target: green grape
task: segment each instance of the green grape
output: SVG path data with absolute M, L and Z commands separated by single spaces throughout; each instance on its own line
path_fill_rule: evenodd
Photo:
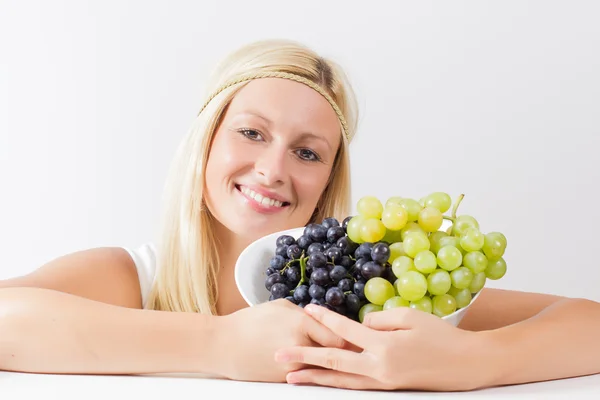
M 460 266 L 452 271 L 450 274 L 452 285 L 457 288 L 460 289 L 468 288 L 472 281 L 473 277 L 473 273 L 468 267 Z
M 427 280 L 424 275 L 416 271 L 407 271 L 400 276 L 396 282 L 396 289 L 398 294 L 403 298 L 410 301 L 414 301 L 420 299 L 426 294 L 428 285 L 427 284 Z
M 428 275 L 427 280 L 429 293 L 433 295 L 441 295 L 447 293 L 451 286 L 451 278 L 450 274 L 446 271 L 442 269 L 437 269 Z
M 437 209 L 432 207 L 426 207 L 421 210 L 418 215 L 418 224 L 424 231 L 429 232 L 434 232 L 438 230 L 442 226 L 443 220 L 443 216 L 441 212 Z
M 425 203 L 423 203 L 425 207 L 432 207 L 438 209 L 442 213 L 444 213 L 450 209 L 451 205 L 451 197 L 447 193 L 441 192 L 435 192 L 428 195 L 423 199 Z
M 387 207 L 392 204 L 399 205 L 401 205 L 401 202 L 403 198 L 399 196 L 393 196 L 389 198 L 388 198 L 385 204 L 385 207 Z
M 378 305 L 382 305 L 390 298 L 395 296 L 395 290 L 393 285 L 387 280 L 383 278 L 379 277 L 374 277 L 367 281 L 364 287 L 364 293 L 366 298 L 370 303 Z
M 486 256 L 482 252 L 478 251 L 471 251 L 466 254 L 463 258 L 463 265 L 468 268 L 474 273 L 483 272 L 486 268 L 488 264 L 488 260 Z
M 426 235 L 428 234 L 415 222 L 408 222 L 405 226 L 405 227 L 401 229 L 401 240 L 404 241 L 407 235 L 411 233 L 420 233 Z
M 446 236 L 439 239 L 439 244 L 440 248 L 447 246 L 451 246 L 455 247 L 460 250 L 461 254 L 465 255 L 467 253 L 462 247 L 460 244 L 460 238 L 453 236 Z
M 463 249 L 468 252 L 473 251 L 478 251 L 483 247 L 484 243 L 484 234 L 476 228 L 468 228 L 464 233 L 460 239 L 460 244 Z
M 440 246 L 440 242 L 441 238 L 449 236 L 446 232 L 442 231 L 435 231 L 437 232 L 432 232 L 429 236 L 429 240 L 431 245 L 430 249 L 435 255 L 442 246 Z
M 392 243 L 389 247 L 390 251 L 390 255 L 388 261 L 389 263 L 393 263 L 395 259 L 397 259 L 399 256 L 406 255 L 402 242 L 392 242 Z
M 396 257 L 392 263 L 392 271 L 398 279 L 404 272 L 411 271 L 416 271 L 413 259 L 405 255 Z
M 395 296 L 390 298 L 383 304 L 383 310 L 387 310 L 392 308 L 403 307 L 407 307 L 411 304 L 410 303 L 409 301 L 399 296 Z
M 350 239 L 354 242 L 359 244 L 364 242 L 361 238 L 361 230 L 362 224 L 365 220 L 365 218 L 359 215 L 355 215 L 357 216 L 352 217 L 347 226 L 347 234 Z
M 374 218 L 368 218 L 363 221 L 361 225 L 360 234 L 360 238 L 365 242 L 372 242 L 372 243 L 380 241 L 385 235 L 386 229 L 382 222 L 378 219 Z
M 381 240 L 391 244 L 399 242 L 401 242 L 401 232 L 400 230 L 396 231 L 388 229 L 386 229 L 386 232 L 384 236 Z
M 429 296 L 425 296 L 418 300 L 412 301 L 411 300 L 409 307 L 415 309 L 431 314 L 432 312 L 432 301 L 430 297 Z
M 378 312 L 383 310 L 383 307 L 380 305 L 378 305 L 370 303 L 367 303 L 361 307 L 358 314 L 360 323 L 364 322 L 365 315 L 371 312 Z
M 416 269 L 420 272 L 424 274 L 428 274 L 432 272 L 437 268 L 437 264 L 436 255 L 432 252 L 428 250 L 420 252 L 415 256 L 414 261 L 414 265 Z
M 427 236 L 425 234 L 415 233 L 409 233 L 405 238 L 403 242 L 404 250 L 410 258 L 414 258 L 419 252 L 431 249 L 430 248 L 430 243 Z
M 505 274 L 507 270 L 507 265 L 505 261 L 502 257 L 495 259 L 490 259 L 486 268 L 485 273 L 486 277 L 492 280 L 497 280 L 502 278 Z
M 503 256 L 506 248 L 506 238 L 500 233 L 496 232 L 492 232 L 484 235 L 484 243 L 482 249 L 485 255 L 489 258 L 493 258 L 495 259 Z
M 469 287 L 470 292 L 473 294 L 478 293 L 484 287 L 487 280 L 487 278 L 485 272 L 480 272 L 474 274 L 472 281 Z
M 472 299 L 472 295 L 471 291 L 467 288 L 459 289 L 455 287 L 451 287 L 451 288 L 448 292 L 451 296 L 455 298 L 457 309 L 463 308 L 469 305 Z
M 462 263 L 462 254 L 458 248 L 454 246 L 448 245 L 443 247 L 438 251 L 437 258 L 437 264 L 442 268 L 448 271 L 451 271 L 459 267 Z
M 408 221 L 411 222 L 417 221 L 419 212 L 421 211 L 423 207 L 415 200 L 410 198 L 404 198 L 400 200 L 400 205 L 404 207 L 406 210 L 408 214 Z
M 380 219 L 382 215 L 383 210 L 383 206 L 378 198 L 374 196 L 365 196 L 360 198 L 357 204 L 357 210 L 359 214 L 366 218 L 371 218 Z
M 396 231 L 401 230 L 405 226 L 408 221 L 408 214 L 405 208 L 399 205 L 395 204 L 388 204 L 384 209 L 381 218 L 382 222 L 386 228 L 392 230 Z
M 451 314 L 456 311 L 457 307 L 457 303 L 454 297 L 447 293 L 446 294 L 434 296 L 432 300 L 432 313 L 439 317 L 443 317 Z
M 466 229 L 472 228 L 479 229 L 479 225 L 477 220 L 473 217 L 468 215 L 462 215 L 455 218 L 452 231 L 452 235 L 460 237 L 468 230 Z

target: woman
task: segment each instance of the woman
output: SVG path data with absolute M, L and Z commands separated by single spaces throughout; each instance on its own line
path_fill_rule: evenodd
M 28 275 L 0 282 L 0 369 L 26 372 L 121 374 L 192 372 L 238 380 L 281 382 L 311 382 L 331 386 L 392 389 L 463 390 L 490 385 L 560 377 L 599 371 L 600 365 L 588 355 L 598 352 L 599 325 L 583 315 L 600 314 L 597 303 L 486 289 L 458 330 L 443 323 L 439 318 L 406 309 L 369 314 L 363 326 L 320 308 L 301 308 L 283 299 L 248 308 L 235 287 L 232 270 L 239 253 L 251 242 L 264 235 L 333 216 L 340 219 L 348 215 L 350 186 L 348 145 L 353 136 L 357 120 L 356 101 L 340 67 L 300 45 L 284 41 L 261 41 L 247 46 L 232 54 L 217 69 L 204 106 L 180 147 L 166 187 L 165 212 L 157 248 L 148 244 L 137 249 L 99 248 L 70 254 L 52 261 Z M 510 354 L 527 350 L 526 369 L 508 370 L 499 354 L 502 349 Z M 476 367 L 473 361 L 488 354 L 499 362 L 484 362 L 485 368 Z M 578 334 L 577 341 L 552 340 L 565 333 Z M 577 355 L 579 363 L 570 365 L 562 361 L 568 355 Z

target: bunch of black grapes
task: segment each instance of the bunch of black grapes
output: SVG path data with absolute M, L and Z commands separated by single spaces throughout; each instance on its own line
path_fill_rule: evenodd
M 374 277 L 383 277 L 393 284 L 396 279 L 388 262 L 390 254 L 389 244 L 383 241 L 375 243 L 366 242 L 358 245 L 347 236 L 346 227 L 352 216 L 348 216 L 341 224 L 334 218 L 326 218 L 320 224 L 312 223 L 306 226 L 301 236 L 296 239 L 289 235 L 282 235 L 277 239 L 275 252 L 266 271 L 265 287 L 270 293 L 269 301 L 284 298 L 301 307 L 311 304 L 321 305 L 340 314 L 357 321 L 360 308 L 367 303 L 364 293 L 365 282 Z

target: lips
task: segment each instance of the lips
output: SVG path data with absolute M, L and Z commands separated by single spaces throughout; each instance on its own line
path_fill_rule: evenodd
M 285 207 L 291 204 L 287 201 L 286 201 L 281 197 L 277 195 L 262 193 L 254 190 L 249 187 L 241 185 L 236 185 L 236 188 L 246 196 L 251 198 L 258 203 L 266 207 Z

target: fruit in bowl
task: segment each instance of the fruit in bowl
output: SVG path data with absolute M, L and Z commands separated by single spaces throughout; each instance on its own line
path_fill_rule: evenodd
M 455 325 L 459 323 L 468 307 L 476 300 L 488 279 L 497 280 L 505 275 L 507 268 L 504 256 L 507 245 L 507 238 L 500 232 L 483 232 L 476 218 L 469 215 L 457 215 L 458 207 L 465 195 L 460 195 L 453 206 L 449 195 L 442 192 L 434 192 L 418 200 L 392 196 L 384 203 L 374 196 L 364 196 L 357 202 L 357 213 L 340 221 L 331 217 L 317 223 L 269 235 L 254 242 L 243 251 L 236 264 L 235 277 L 238 288 L 248 304 L 253 305 L 268 301 L 284 298 L 303 308 L 306 304 L 318 304 L 360 322 L 366 314 L 396 307 L 409 307 L 433 314 Z

